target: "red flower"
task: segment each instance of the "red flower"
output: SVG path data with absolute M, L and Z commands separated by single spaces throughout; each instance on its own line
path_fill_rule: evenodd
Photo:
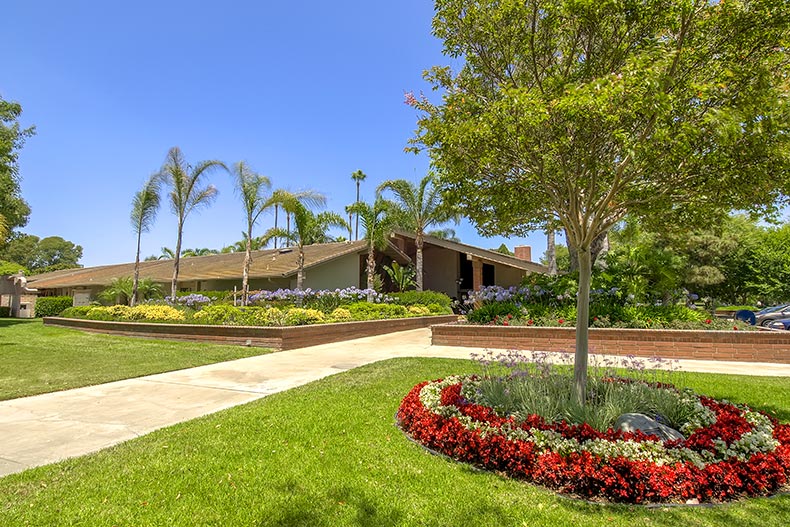
M 737 326 L 733 326 L 733 330 L 736 330 L 737 332 L 738 328 Z
M 565 320 L 562 318 L 561 317 L 558 321 L 558 322 L 560 325 L 564 324 Z
M 527 325 L 532 325 L 534 324 L 534 320 L 533 319 L 529 319 L 527 322 Z
M 705 322 L 707 324 L 711 324 L 711 319 L 706 319 Z

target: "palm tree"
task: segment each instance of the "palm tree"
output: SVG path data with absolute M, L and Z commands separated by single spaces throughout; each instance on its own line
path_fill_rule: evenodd
M 461 242 L 460 238 L 456 235 L 456 231 L 451 228 L 444 228 L 428 231 L 427 230 L 426 235 L 454 242 Z
M 375 250 L 385 250 L 389 242 L 389 236 L 396 224 L 395 208 L 393 203 L 378 196 L 373 205 L 363 202 L 357 202 L 350 209 L 361 218 L 365 232 L 365 238 L 368 243 L 368 250 L 366 270 L 367 277 L 368 301 L 372 301 L 375 275 Z
M 294 230 L 290 232 L 276 227 L 268 230 L 263 237 L 265 243 L 272 239 L 282 238 L 294 244 L 298 248 L 297 271 L 297 289 L 301 290 L 304 282 L 304 245 L 311 244 L 316 232 L 316 217 L 309 209 L 325 205 L 327 197 L 314 191 L 305 191 L 294 193 L 283 190 L 276 190 L 272 193 L 271 202 L 279 204 L 285 212 L 293 217 Z M 344 220 L 341 226 L 345 226 Z
M 236 189 L 242 202 L 246 218 L 245 247 L 245 257 L 243 265 L 242 290 L 242 305 L 247 305 L 249 288 L 249 270 L 252 259 L 253 228 L 262 213 L 273 204 L 265 193 L 272 186 L 268 177 L 254 173 L 243 161 L 237 163 L 233 166 L 232 173 L 235 179 Z
M 211 255 L 220 253 L 220 251 L 216 249 L 202 248 L 190 248 L 181 250 L 181 257 L 184 258 Z
M 416 290 L 423 291 L 423 252 L 424 238 L 427 228 L 453 220 L 457 222 L 457 217 L 450 212 L 444 207 L 438 188 L 436 187 L 433 174 L 428 174 L 421 180 L 417 186 L 406 180 L 402 179 L 386 181 L 379 186 L 378 193 L 389 189 L 393 193 L 399 206 L 399 226 L 415 234 L 416 256 Z
M 160 178 L 155 174 L 148 179 L 141 190 L 136 193 L 133 200 L 130 218 L 133 227 L 137 235 L 137 246 L 132 288 L 130 301 L 130 305 L 134 306 L 137 302 L 139 283 L 139 272 L 141 237 L 143 232 L 148 232 L 153 224 L 160 205 Z
M 127 276 L 114 279 L 97 296 L 105 302 L 127 304 L 132 305 L 132 301 L 134 294 L 133 289 L 135 286 L 133 278 Z M 137 293 L 141 299 L 162 298 L 162 288 L 160 284 L 155 282 L 150 278 L 141 278 L 137 284 L 138 289 Z
M 365 180 L 367 176 L 360 170 L 356 170 L 358 171 L 353 172 L 351 176 L 356 183 L 356 199 L 355 203 L 360 203 L 360 183 Z M 359 213 L 356 216 L 356 223 L 355 240 L 359 240 Z
M 174 259 L 175 257 L 175 252 L 171 249 L 167 247 L 162 247 L 160 256 L 159 256 L 155 258 L 159 260 L 168 259 Z
M 216 198 L 217 190 L 213 185 L 201 186 L 203 179 L 213 170 L 220 168 L 228 170 L 222 162 L 214 160 L 202 161 L 193 167 L 187 163 L 179 147 L 173 147 L 169 151 L 164 164 L 160 172 L 161 176 L 170 189 L 169 198 L 172 212 L 177 216 L 177 241 L 174 253 L 174 262 L 173 275 L 171 283 L 171 296 L 176 297 L 183 231 L 185 220 L 192 211 L 200 207 L 209 205 Z

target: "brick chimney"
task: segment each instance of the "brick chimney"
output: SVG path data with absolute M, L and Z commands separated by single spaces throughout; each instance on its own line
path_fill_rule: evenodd
M 531 262 L 531 246 L 515 246 L 514 249 L 515 257 L 522 260 L 526 261 Z

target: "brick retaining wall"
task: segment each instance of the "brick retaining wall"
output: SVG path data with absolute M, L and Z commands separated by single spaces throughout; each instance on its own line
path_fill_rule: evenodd
M 790 363 L 790 331 L 726 331 L 662 330 L 591 328 L 589 332 L 590 353 L 647 357 L 656 356 L 668 359 L 690 359 L 782 363 Z M 432 344 L 451 346 L 573 352 L 575 348 L 575 328 L 505 326 L 481 326 L 461 324 L 443 324 L 432 327 Z
M 352 322 L 285 327 L 233 326 L 98 321 L 52 317 L 43 318 L 45 325 L 60 326 L 92 332 L 140 337 L 263 347 L 285 350 L 406 330 L 422 328 L 435 324 L 440 324 L 458 320 L 456 315 L 439 316 Z

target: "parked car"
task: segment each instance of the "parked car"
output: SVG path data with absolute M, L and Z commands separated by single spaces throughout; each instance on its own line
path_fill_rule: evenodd
M 790 330 L 790 318 L 781 319 L 775 320 L 769 323 L 768 327 L 772 329 L 785 330 Z
M 756 319 L 756 324 L 762 326 L 767 327 L 774 321 L 790 318 L 790 304 L 784 304 L 765 308 L 755 313 Z

